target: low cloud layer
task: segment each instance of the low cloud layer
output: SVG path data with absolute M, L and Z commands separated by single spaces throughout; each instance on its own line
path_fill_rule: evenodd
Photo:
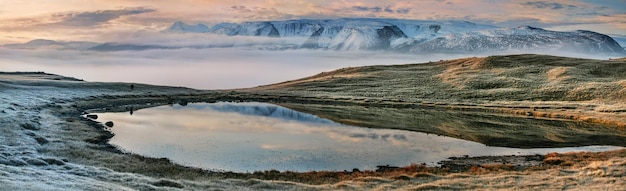
M 101 10 L 89 12 L 81 12 L 59 13 L 55 14 L 51 17 L 61 18 L 59 22 L 53 24 L 72 26 L 85 27 L 91 27 L 99 25 L 119 18 L 123 16 L 130 15 L 135 15 L 145 13 L 154 12 L 154 9 L 143 8 L 128 8 L 117 10 Z
M 522 3 L 522 5 L 529 6 L 534 8 L 543 9 L 550 9 L 554 10 L 565 9 L 574 9 L 578 7 L 574 5 L 573 5 L 557 3 L 552 2 L 540 1 L 535 1 L 533 2 L 528 2 Z
M 296 50 L 274 51 L 241 48 L 175 49 L 157 49 L 138 51 L 122 51 L 108 52 L 47 49 L 41 50 L 26 50 L 6 49 L 0 47 L 0 67 L 4 71 L 41 71 L 73 77 L 90 81 L 147 83 L 151 84 L 188 87 L 200 89 L 223 89 L 253 87 L 297 79 L 340 68 L 373 65 L 383 65 L 417 63 L 478 56 L 487 56 L 492 54 L 399 54 L 384 52 L 352 51 Z M 581 56 L 555 52 L 542 52 L 548 54 L 567 56 Z M 513 54 L 526 53 L 510 51 L 496 54 Z M 191 39 L 186 43 L 191 43 Z
M 353 5 L 352 10 L 358 11 L 367 12 L 377 13 L 384 12 L 392 14 L 395 13 L 402 14 L 406 14 L 410 13 L 411 8 L 399 8 L 395 9 L 390 6 L 385 7 L 381 7 L 375 6 L 377 7 L 356 6 L 354 6 Z
M 62 12 L 54 13 L 31 17 L 8 19 L 4 19 L 5 23 L 1 24 L 0 28 L 11 30 L 22 30 L 39 29 L 44 30 L 47 28 L 74 27 L 85 28 L 92 28 L 119 19 L 124 16 L 137 15 L 145 13 L 155 12 L 155 9 L 140 7 L 134 8 L 126 8 L 111 10 L 99 10 L 78 12 L 80 11 Z
M 274 51 L 235 49 L 169 49 L 137 51 L 98 52 L 92 51 L 56 50 L 13 50 L 0 48 L 0 67 L 4 71 L 41 71 L 75 77 L 89 81 L 122 82 L 131 82 L 190 87 L 201 89 L 219 89 L 252 87 L 296 79 L 335 69 L 367 65 L 400 64 L 425 62 L 466 56 L 468 55 L 411 55 L 369 52 L 341 52 L 308 50 Z

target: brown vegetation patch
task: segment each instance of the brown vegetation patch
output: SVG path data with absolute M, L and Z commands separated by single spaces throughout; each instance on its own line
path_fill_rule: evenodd
M 626 149 L 622 149 L 620 150 L 604 152 L 578 152 L 558 153 L 552 152 L 554 153 L 549 153 L 545 155 L 544 164 L 551 165 L 568 166 L 577 168 L 586 166 L 595 161 L 604 161 L 608 160 L 612 158 L 622 158 L 626 157 Z
M 556 67 L 551 69 L 547 72 L 548 78 L 548 80 L 553 81 L 562 79 L 568 77 L 564 74 L 566 74 L 566 71 L 570 68 L 568 67 Z
M 445 68 L 441 74 L 435 76 L 439 78 L 444 82 L 462 89 L 465 88 L 465 84 L 478 76 L 478 71 L 479 71 L 488 67 L 487 60 L 486 58 L 468 58 L 464 59 L 461 59 L 443 62 L 439 64 Z

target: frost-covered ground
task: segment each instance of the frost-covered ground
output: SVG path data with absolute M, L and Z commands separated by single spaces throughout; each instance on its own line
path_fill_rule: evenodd
M 2 189 L 13 190 L 111 190 L 127 190 L 133 188 L 148 189 L 156 187 L 150 184 L 157 181 L 148 177 L 126 173 L 118 173 L 105 168 L 82 165 L 73 163 L 71 158 L 65 158 L 54 156 L 52 151 L 61 147 L 79 147 L 85 145 L 77 145 L 73 142 L 64 141 L 65 137 L 59 136 L 58 131 L 71 131 L 73 127 L 61 126 L 62 121 L 52 113 L 51 109 L 45 109 L 45 105 L 68 101 L 76 98 L 102 94 L 109 90 L 96 88 L 76 90 L 71 87 L 84 83 L 71 81 L 59 82 L 52 80 L 59 77 L 40 74 L 18 75 L 6 74 L 0 77 L 0 112 L 2 116 L 0 120 L 0 169 Z M 67 87 L 54 87 L 57 85 L 62 85 Z
M 481 175 L 475 174 L 447 174 L 409 173 L 399 178 L 387 177 L 363 177 L 317 185 L 313 185 L 283 181 L 276 181 L 242 178 L 226 178 L 218 176 L 196 176 L 199 172 L 193 169 L 172 173 L 175 165 L 171 164 L 160 166 L 162 174 L 151 165 L 137 167 L 133 164 L 147 160 L 131 155 L 112 151 L 106 145 L 85 141 L 87 138 L 97 136 L 100 132 L 75 113 L 82 105 L 76 105 L 76 100 L 86 99 L 99 100 L 121 95 L 133 95 L 149 97 L 159 97 L 154 94 L 162 95 L 208 93 L 203 91 L 136 84 L 132 91 L 129 84 L 117 83 L 96 83 L 77 81 L 59 76 L 37 73 L 17 74 L 0 72 L 0 190 L 193 190 L 359 190 L 368 189 L 375 190 L 438 189 L 572 189 L 619 190 L 626 187 L 626 156 L 614 157 L 604 161 L 592 162 L 581 167 L 558 167 L 545 170 L 516 172 L 492 172 Z

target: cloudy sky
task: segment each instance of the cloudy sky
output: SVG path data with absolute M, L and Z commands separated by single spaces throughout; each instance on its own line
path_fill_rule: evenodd
M 508 26 L 528 25 L 557 30 L 568 30 L 585 29 L 610 34 L 626 35 L 626 0 L 556 0 L 552 1 L 534 0 L 422 0 L 418 1 L 406 0 L 317 0 L 313 1 L 295 0 L 241 0 L 235 1 L 213 0 L 89 0 L 1 0 L 0 5 L 0 44 L 28 41 L 37 38 L 61 40 L 77 40 L 106 41 L 132 31 L 159 31 L 179 20 L 189 23 L 201 22 L 209 25 L 221 22 L 237 22 L 253 20 L 278 20 L 304 18 L 371 17 L 398 18 L 428 20 L 464 20 Z

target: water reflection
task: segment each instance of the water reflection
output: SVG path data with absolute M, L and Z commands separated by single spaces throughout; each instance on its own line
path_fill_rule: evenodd
M 534 154 L 556 151 L 609 150 L 618 147 L 583 147 L 552 149 L 514 149 L 498 147 L 488 147 L 478 143 L 446 137 L 408 131 L 364 128 L 343 125 L 312 115 L 265 103 L 206 103 L 198 104 L 167 106 L 136 110 L 130 115 L 126 113 L 99 113 L 99 121 L 114 121 L 115 127 L 111 129 L 115 134 L 110 143 L 130 152 L 155 157 L 166 157 L 180 164 L 208 169 L 215 169 L 242 172 L 249 172 L 269 169 L 299 171 L 321 170 L 374 169 L 376 165 L 390 165 L 403 166 L 412 163 L 423 163 L 433 164 L 448 157 L 466 155 L 474 156 L 485 155 Z

